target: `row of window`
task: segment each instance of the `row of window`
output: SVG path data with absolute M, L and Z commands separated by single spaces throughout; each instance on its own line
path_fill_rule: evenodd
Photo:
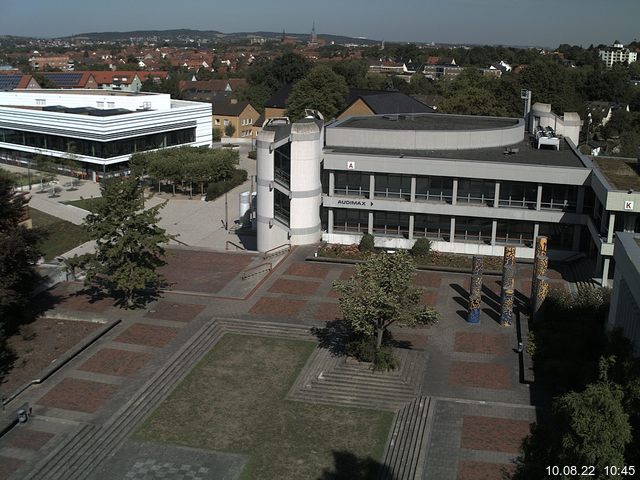
M 44 134 L 0 128 L 0 142 L 58 151 L 64 154 L 73 154 L 103 158 L 110 158 L 150 150 L 191 143 L 195 141 L 195 128 L 190 128 L 154 134 L 107 142 L 101 142 Z
M 535 209 L 537 204 L 538 184 L 523 182 L 506 182 L 500 182 L 499 189 L 498 207 L 506 207 Z M 427 201 L 453 203 L 453 177 L 416 176 L 415 201 Z M 496 182 L 491 180 L 459 179 L 458 184 L 456 202 L 493 206 L 496 202 L 495 194 Z M 381 198 L 411 200 L 411 176 L 403 175 L 375 174 L 374 179 L 374 198 Z M 543 184 L 542 189 L 541 208 L 568 211 L 575 211 L 577 198 L 577 187 L 569 185 Z M 370 174 L 358 172 L 335 172 L 334 195 L 369 198 L 371 194 L 370 189 Z
M 464 217 L 457 216 L 455 220 L 454 233 L 454 241 L 491 244 L 492 240 L 493 220 L 484 218 Z M 533 246 L 534 222 L 510 220 L 497 220 L 495 239 L 495 244 L 516 244 L 526 246 Z M 413 238 L 425 237 L 434 240 L 451 241 L 451 216 L 414 214 Z M 396 212 L 387 212 L 373 211 L 372 232 L 377 235 L 409 238 L 409 214 Z M 369 212 L 364 210 L 334 209 L 333 232 L 366 233 L 369 229 Z M 571 249 L 572 245 L 574 229 L 574 225 L 565 225 L 543 223 L 539 224 L 539 235 L 548 235 L 550 247 L 558 249 Z

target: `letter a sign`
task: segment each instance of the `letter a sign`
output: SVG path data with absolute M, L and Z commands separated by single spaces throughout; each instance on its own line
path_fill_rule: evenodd
M 355 163 L 354 161 L 348 161 L 347 164 L 347 169 L 352 170 L 356 168 Z
M 632 201 L 626 200 L 624 206 L 624 210 L 633 210 L 634 208 L 634 201 Z

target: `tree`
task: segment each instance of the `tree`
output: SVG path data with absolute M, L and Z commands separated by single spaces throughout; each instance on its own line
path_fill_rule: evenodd
M 228 137 L 232 137 L 234 134 L 236 130 L 235 126 L 231 123 L 230 123 L 224 127 L 224 131 L 226 136 Z
M 336 290 L 341 294 L 340 305 L 345 321 L 353 333 L 361 337 L 374 338 L 377 350 L 382 348 L 384 334 L 388 327 L 396 322 L 407 325 L 412 325 L 434 321 L 437 316 L 434 311 L 427 309 L 421 305 L 421 290 L 412 285 L 415 268 L 415 263 L 408 253 L 402 251 L 394 254 L 384 253 L 372 256 L 364 263 L 357 265 L 354 277 L 348 281 L 335 283 Z
M 37 275 L 33 267 L 41 255 L 38 244 L 42 237 L 42 233 L 37 230 L 24 228 L 20 223 L 23 218 L 27 200 L 15 194 L 13 181 L 7 172 L 0 171 L 0 365 L 2 365 L 6 353 L 5 342 L 5 334 L 18 325 L 19 321 L 28 309 L 30 295 L 37 279 Z
M 439 111 L 444 113 L 470 115 L 506 116 L 507 113 L 504 107 L 490 91 L 476 87 L 469 86 L 452 94 L 443 100 L 439 107 Z
M 327 120 L 334 118 L 345 105 L 348 89 L 346 82 L 343 77 L 335 73 L 327 66 L 320 65 L 314 68 L 301 80 L 296 83 L 287 101 L 287 116 L 291 117 L 293 121 L 298 120 L 303 117 L 305 109 L 315 109 L 320 111 Z
M 156 291 L 163 283 L 163 278 L 156 270 L 164 265 L 165 245 L 173 237 L 157 226 L 159 211 L 167 202 L 148 209 L 143 209 L 143 193 L 137 179 L 133 177 L 106 179 L 101 186 L 102 200 L 96 203 L 95 211 L 86 217 L 84 227 L 96 243 L 96 252 L 81 257 L 80 265 L 85 269 L 87 283 L 107 291 L 128 307 L 132 307 L 144 304 L 147 293 Z

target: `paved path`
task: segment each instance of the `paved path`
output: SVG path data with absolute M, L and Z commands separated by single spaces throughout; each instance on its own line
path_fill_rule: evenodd
M 0 477 L 14 473 L 12 479 L 24 478 L 42 468 L 47 472 L 47 463 L 61 452 L 64 445 L 81 445 L 88 458 L 104 458 L 100 468 L 131 468 L 133 457 L 126 457 L 129 434 L 179 380 L 199 354 L 210 348 L 203 328 L 242 329 L 247 334 L 287 336 L 293 331 L 300 338 L 309 338 L 310 327 L 321 328 L 340 317 L 337 294 L 332 289 L 333 281 L 350 277 L 354 267 L 304 262 L 314 248 L 297 248 L 285 256 L 270 274 L 254 280 L 253 289 L 242 296 L 227 295 L 230 288 L 239 289 L 244 265 L 250 265 L 260 257 L 243 253 L 197 252 L 182 248 L 180 255 L 171 255 L 169 268 L 175 272 L 176 290 L 189 290 L 207 284 L 206 291 L 181 294 L 168 292 L 141 311 L 120 310 L 107 300 L 94 301 L 73 293 L 80 285 L 65 282 L 48 293 L 54 306 L 46 314 L 53 317 L 97 321 L 120 318 L 123 322 L 44 383 L 29 389 L 9 406 L 27 401 L 33 406 L 33 420 L 0 438 Z M 419 274 L 415 281 L 423 290 L 423 303 L 435 306 L 443 315 L 439 325 L 418 329 L 394 328 L 394 337 L 425 361 L 415 396 L 426 399 L 396 418 L 398 447 L 387 449 L 390 460 L 406 455 L 416 459 L 413 470 L 428 480 L 460 480 L 480 478 L 500 478 L 503 470 L 507 472 L 530 423 L 536 419 L 537 392 L 520 382 L 519 357 L 513 350 L 518 338 L 517 326 L 501 328 L 495 320 L 496 279 L 486 278 L 482 322 L 478 325 L 467 324 L 462 315 L 469 276 L 428 272 Z M 527 294 L 529 270 L 522 267 L 517 286 L 521 297 Z M 157 396 L 145 395 L 141 404 L 134 403 L 141 393 L 162 387 Z M 173 364 L 174 371 L 157 385 L 154 379 Z M 423 455 L 415 455 L 415 441 L 428 446 Z M 188 362 L 174 361 L 182 352 L 194 354 Z M 197 457 L 186 456 L 182 465 L 195 465 Z M 417 420 L 416 431 L 403 419 L 413 417 Z M 336 385 L 348 378 L 335 375 L 331 382 Z M 104 451 L 115 454 L 117 461 L 103 455 Z M 385 389 L 370 383 L 364 389 Z M 124 434 L 110 428 L 121 424 Z M 110 431 L 103 444 L 96 440 Z M 91 473 L 83 459 L 78 465 Z M 194 283 L 194 275 L 206 275 Z M 120 417 L 130 411 L 133 417 Z

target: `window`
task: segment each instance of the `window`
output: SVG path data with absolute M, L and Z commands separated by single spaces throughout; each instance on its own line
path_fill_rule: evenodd
M 450 229 L 451 225 L 450 216 L 417 214 L 414 217 L 414 237 L 418 238 L 423 237 L 438 240 L 444 240 L 448 241 L 450 236 Z
M 453 188 L 453 179 L 448 177 L 424 176 L 420 176 L 416 178 L 416 201 L 426 201 L 451 203 Z
M 379 174 L 375 176 L 375 197 L 403 199 L 410 200 L 411 188 L 411 177 L 404 175 L 395 175 Z
M 216 125 L 220 125 L 220 119 L 216 118 L 214 121 L 215 126 Z
M 223 125 L 226 126 L 230 125 L 229 124 L 229 120 L 228 119 L 224 119 L 223 121 Z
M 288 196 L 278 190 L 274 190 L 274 217 L 279 221 L 289 227 L 290 211 L 290 200 Z
M 456 217 L 455 224 L 455 240 L 458 241 L 489 244 L 491 242 L 492 226 L 492 220 L 483 218 L 460 217 Z
M 361 197 L 368 198 L 369 196 L 370 175 L 368 173 L 354 172 L 344 172 L 336 171 L 334 177 L 335 181 L 334 186 L 334 195 L 356 197 Z
M 534 222 L 521 221 L 497 220 L 496 239 L 496 244 L 517 244 L 529 246 L 532 246 L 533 240 Z
M 334 209 L 334 231 L 367 233 L 368 229 L 368 211 L 364 210 Z
M 409 214 L 397 212 L 374 212 L 373 233 L 379 235 L 402 237 L 408 238 L 409 230 Z
M 495 192 L 495 181 L 478 180 L 470 179 L 459 180 L 457 196 L 457 202 L 462 203 L 472 203 L 485 205 L 493 203 Z
M 537 185 L 532 183 L 508 182 L 502 182 L 500 185 L 500 193 L 499 206 L 504 207 L 534 209 L 536 208 L 537 198 Z

